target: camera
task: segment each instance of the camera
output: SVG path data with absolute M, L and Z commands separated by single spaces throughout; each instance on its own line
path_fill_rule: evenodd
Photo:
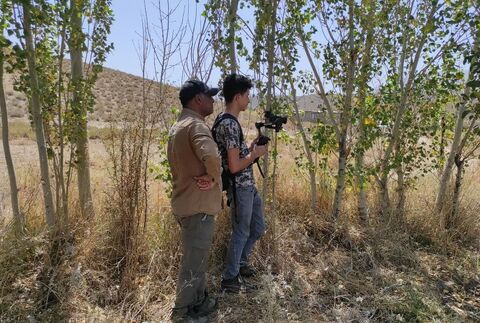
M 270 141 L 269 137 L 262 134 L 261 128 L 263 127 L 273 129 L 278 133 L 283 128 L 283 124 L 286 124 L 287 120 L 287 116 L 281 116 L 273 114 L 271 111 L 265 111 L 265 122 L 256 122 L 255 125 L 258 131 L 258 138 L 257 145 L 266 145 Z
M 270 129 L 274 129 L 277 134 L 282 128 L 284 123 L 285 125 L 287 121 L 287 116 L 280 116 L 276 115 L 269 111 L 265 111 L 265 122 L 255 122 L 255 126 L 258 132 L 258 139 L 256 145 L 260 146 L 268 144 L 271 139 L 267 136 L 263 135 L 261 128 L 264 127 Z M 265 177 L 259 164 L 259 158 L 257 157 L 253 163 L 257 163 L 258 168 L 262 177 Z

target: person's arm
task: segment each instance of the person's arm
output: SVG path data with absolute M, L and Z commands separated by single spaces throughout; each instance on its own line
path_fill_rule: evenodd
M 221 161 L 217 146 L 211 135 L 210 131 L 206 124 L 199 122 L 195 122 L 190 129 L 190 141 L 197 157 L 204 165 L 206 169 L 206 174 L 201 175 L 202 181 L 211 180 L 215 186 L 221 182 Z M 198 179 L 196 179 L 200 189 L 201 187 Z
M 250 153 L 242 158 L 240 156 L 241 142 L 240 138 L 241 134 L 241 130 L 239 127 L 238 123 L 232 120 L 225 120 L 218 126 L 221 132 L 222 140 L 224 141 L 227 152 L 228 167 L 230 172 L 234 174 L 246 168 L 254 162 L 256 158 L 265 155 L 267 152 L 267 146 L 258 146 L 254 144 L 251 147 Z
M 267 149 L 266 145 L 261 146 L 253 145 L 251 152 L 243 158 L 240 158 L 240 152 L 239 148 L 231 148 L 227 150 L 228 166 L 231 173 L 234 174 L 246 168 L 254 162 L 257 157 L 261 157 L 267 153 Z

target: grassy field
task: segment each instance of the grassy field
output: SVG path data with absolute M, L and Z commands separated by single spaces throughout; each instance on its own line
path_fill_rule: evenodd
M 31 126 L 27 121 L 22 120 L 18 120 L 9 123 L 9 139 L 14 141 L 22 139 L 31 140 L 31 141 L 35 140 L 35 134 Z M 111 130 L 107 127 L 103 126 L 89 126 L 88 135 L 90 140 L 94 140 L 98 139 L 102 140 L 106 139 Z M 2 137 L 0 133 L 0 138 Z
M 423 178 L 416 190 L 410 190 L 406 224 L 378 217 L 373 207 L 370 228 L 365 229 L 357 224 L 354 193 L 347 190 L 347 205 L 339 223 L 335 226 L 327 216 L 333 188 L 328 186 L 319 192 L 320 208 L 314 212 L 309 209 L 308 184 L 295 169 L 292 147 L 280 146 L 280 168 L 276 188 L 276 205 L 268 210 L 267 219 L 270 230 L 275 223 L 276 235 L 267 234 L 255 249 L 253 263 L 262 273 L 255 281 L 261 286 L 257 293 L 244 295 L 223 295 L 218 288 L 230 229 L 228 211 L 224 210 L 218 215 L 214 245 L 212 250 L 209 282 L 212 290 L 220 299 L 219 311 L 212 321 L 221 322 L 478 322 L 480 318 L 480 278 L 479 237 L 478 167 L 474 165 L 467 170 L 461 214 L 456 226 L 458 232 L 448 236 L 439 231 L 439 217 L 432 211 L 437 179 L 435 173 Z M 113 239 L 119 229 L 112 212 L 114 200 L 110 159 L 102 140 L 104 128 L 90 128 L 93 194 L 97 214 L 93 222 L 79 216 L 75 194 L 71 193 L 71 235 L 58 234 L 52 240 L 44 228 L 35 144 L 27 126 L 13 123 L 11 144 L 17 171 L 22 209 L 28 220 L 28 233 L 20 239 L 13 236 L 8 227 L 8 196 L 4 193 L 2 207 L 4 214 L 0 237 L 0 322 L 32 321 L 146 321 L 159 322 L 168 321 L 175 294 L 174 289 L 180 254 L 178 226 L 172 217 L 164 183 L 149 178 L 148 213 L 147 224 L 137 249 L 138 261 L 127 291 L 123 289 L 118 271 L 123 259 L 116 257 L 119 246 Z M 2 192 L 6 192 L 7 180 L 3 158 L 0 176 Z M 372 189 L 370 198 L 373 206 L 374 193 Z M 275 243 L 278 253 L 271 252 Z

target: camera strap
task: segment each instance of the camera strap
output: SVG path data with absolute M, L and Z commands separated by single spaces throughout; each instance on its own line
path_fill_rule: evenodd
M 255 162 L 257 165 L 259 171 L 263 179 L 264 177 L 265 179 L 265 176 L 262 170 L 260 165 L 259 160 L 255 160 L 257 161 Z

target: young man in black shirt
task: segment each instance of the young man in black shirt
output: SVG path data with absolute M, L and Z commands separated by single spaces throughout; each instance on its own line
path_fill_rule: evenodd
M 214 138 L 218 145 L 222 160 L 222 167 L 230 172 L 227 183 L 222 184 L 228 186 L 227 193 L 231 209 L 232 225 L 232 234 L 227 253 L 226 264 L 221 285 L 223 290 L 230 292 L 240 292 L 242 285 L 242 277 L 250 277 L 255 275 L 255 270 L 248 264 L 249 256 L 255 243 L 264 233 L 266 229 L 261 198 L 256 189 L 252 165 L 256 158 L 263 156 L 267 153 L 267 146 L 257 146 L 255 139 L 248 148 L 244 140 L 242 129 L 238 121 L 239 114 L 248 108 L 250 91 L 253 86 L 251 80 L 244 76 L 236 74 L 231 74 L 226 77 L 223 83 L 223 94 L 227 108 L 217 118 L 214 125 Z

